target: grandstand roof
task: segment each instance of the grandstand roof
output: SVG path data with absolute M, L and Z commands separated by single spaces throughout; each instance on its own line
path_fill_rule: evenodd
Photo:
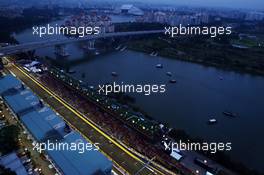
M 64 175 L 82 174 L 87 175 L 94 174 L 99 171 L 106 172 L 110 171 L 112 167 L 112 163 L 102 154 L 98 153 L 99 152 L 95 150 L 89 151 L 84 151 L 84 153 L 76 153 L 79 151 L 72 151 L 63 150 L 59 151 L 48 151 L 49 156 L 53 159 L 55 163 L 61 167 L 64 171 Z M 63 143 L 76 143 L 83 142 L 81 143 L 86 144 L 88 143 L 80 134 L 76 132 L 72 132 L 64 138 Z
M 31 133 L 38 142 L 55 141 L 71 144 L 71 143 L 82 142 L 85 144 L 88 143 L 80 134 L 75 131 L 71 131 L 70 135 L 64 131 L 65 123 L 53 110 L 46 106 L 42 107 L 39 104 L 39 98 L 35 95 L 29 89 L 21 87 L 21 82 L 12 76 L 9 75 L 4 78 L 0 78 L 0 90 L 1 94 L 6 102 L 11 108 L 15 112 L 26 127 Z M 98 151 L 92 150 L 81 153 L 77 150 L 53 150 L 47 152 L 51 158 L 55 163 L 60 170 L 66 175 L 71 175 L 75 174 L 82 175 L 89 175 L 97 173 L 98 171 L 103 172 L 110 172 L 112 168 L 112 163 L 102 154 Z
M 28 174 L 20 159 L 17 157 L 16 153 L 10 153 L 10 154 L 0 157 L 0 165 L 4 166 L 5 168 L 9 168 L 13 171 L 18 175 L 26 175 Z
M 2 94 L 10 89 L 15 88 L 13 87 L 17 87 L 21 85 L 21 82 L 13 76 L 11 75 L 6 75 L 5 77 L 1 77 L 0 80 L 0 92 L 1 96 Z
M 44 107 L 39 110 L 35 110 L 28 113 L 22 116 L 21 115 L 21 119 L 24 124 L 28 129 L 28 130 L 33 131 L 32 133 L 37 140 L 45 141 L 48 139 L 57 140 L 61 140 L 66 133 L 63 131 L 65 126 L 65 124 L 63 120 L 58 116 L 49 108 L 48 107 Z
M 39 100 L 30 90 L 26 89 L 21 89 L 17 88 L 17 89 L 10 91 L 9 92 L 4 94 L 4 98 L 15 113 L 19 115 L 18 116 L 22 115 L 22 114 L 30 111 L 35 110 L 35 109 L 39 102 Z

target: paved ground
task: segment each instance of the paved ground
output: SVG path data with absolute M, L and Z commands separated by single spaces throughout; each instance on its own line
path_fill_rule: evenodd
M 141 170 L 144 165 L 142 161 L 133 154 L 120 145 L 116 144 L 115 139 L 113 143 L 106 135 L 105 135 L 89 124 L 89 121 L 86 119 L 77 111 L 71 107 L 68 106 L 68 104 L 51 92 L 42 87 L 39 83 L 30 78 L 27 74 L 19 69 L 13 65 L 9 64 L 6 68 L 13 73 L 29 87 L 34 92 L 63 117 L 65 121 L 67 121 L 72 127 L 77 128 L 78 131 L 90 141 L 93 143 L 100 143 L 100 149 L 106 156 L 111 157 L 111 159 L 116 165 L 124 170 L 129 174 L 136 174 L 140 169 L 139 175 L 162 174 L 167 174 L 169 173 L 164 173 L 159 170 L 155 169 L 155 173 L 151 170 L 149 168 L 145 168 Z

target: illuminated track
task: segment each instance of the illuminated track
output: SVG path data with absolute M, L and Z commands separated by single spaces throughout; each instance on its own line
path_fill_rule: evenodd
M 126 148 L 108 135 L 99 128 L 83 114 L 77 110 L 64 100 L 56 94 L 46 87 L 36 79 L 31 76 L 21 68 L 15 65 L 16 64 L 11 64 L 12 67 L 16 69 L 16 70 L 27 78 L 43 90 L 48 94 L 59 102 L 66 108 L 72 112 L 74 114 L 80 119 L 91 127 L 96 131 L 102 136 L 119 148 L 119 149 L 127 155 L 132 158 L 138 163 L 139 163 L 143 166 L 140 167 L 143 167 L 145 163 L 144 161 L 131 152 Z M 161 167 L 157 164 L 154 164 L 160 168 L 158 169 L 150 165 L 146 166 L 144 173 L 140 173 L 143 174 L 153 174 L 162 175 L 171 174 L 175 174 L 168 170 Z M 130 174 L 129 170 L 125 170 L 122 165 L 121 165 L 111 158 L 111 156 L 102 150 L 101 150 L 104 154 L 112 160 L 116 165 L 127 173 Z M 69 121 L 65 119 L 70 125 L 81 133 L 85 138 L 91 142 L 93 142 L 86 136 L 85 136 L 81 130 L 74 126 Z M 19 73 L 13 73 L 15 74 L 19 77 Z

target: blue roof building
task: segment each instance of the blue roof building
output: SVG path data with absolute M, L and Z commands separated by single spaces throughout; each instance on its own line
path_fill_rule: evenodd
M 83 153 L 77 153 L 74 151 L 65 150 L 59 151 L 48 151 L 48 154 L 57 165 L 62 169 L 67 170 L 63 172 L 66 175 L 70 175 L 87 174 L 85 175 L 98 173 L 99 174 L 111 174 L 112 164 L 103 154 L 98 154 L 98 151 L 97 151 L 93 149 L 90 151 L 85 151 L 85 149 Z M 64 138 L 63 143 L 68 143 L 69 145 L 72 143 L 80 143 L 84 144 L 84 145 L 88 143 L 80 134 L 76 132 L 72 132 Z
M 39 105 L 39 98 L 31 91 L 23 86 L 21 82 L 11 75 L 8 75 L 3 78 L 0 78 L 0 94 L 13 111 L 19 118 L 23 124 L 30 132 L 33 137 L 39 142 L 43 143 L 52 142 L 65 143 L 69 145 L 73 143 L 81 143 L 85 144 L 89 143 L 78 133 L 72 130 L 70 133 L 65 132 L 65 127 L 66 125 L 63 119 L 54 112 L 53 110 L 46 106 Z M 46 152 L 55 164 L 57 168 L 65 175 L 90 175 L 98 173 L 99 174 L 111 174 L 112 166 L 112 162 L 105 157 L 105 156 L 95 149 L 91 149 L 90 151 L 84 150 L 84 152 L 80 154 L 79 150 L 69 150 L 47 150 Z M 90 143 L 91 147 L 93 145 Z
M 15 172 L 18 175 L 26 175 L 28 174 L 26 170 L 21 161 L 16 154 L 17 153 L 11 153 L 0 157 L 0 165 L 5 166 L 3 167 L 8 168 Z
M 21 120 L 27 128 L 28 130 L 33 131 L 32 133 L 35 138 L 40 141 L 45 141 L 49 139 L 52 140 L 61 140 L 66 133 L 64 132 L 65 122 L 49 108 L 45 106 L 45 107 L 38 109 L 40 110 L 35 110 L 27 113 L 21 116 Z
M 1 95 L 11 89 L 16 87 L 20 87 L 21 86 L 21 82 L 13 76 L 11 75 L 7 75 L 3 77 L 0 77 L 0 95 Z
M 20 117 L 22 115 L 28 112 L 36 110 L 37 107 L 39 103 L 39 100 L 30 90 L 26 89 L 25 89 L 18 88 L 14 89 L 8 93 L 3 94 L 3 97 L 5 100 L 16 114 Z

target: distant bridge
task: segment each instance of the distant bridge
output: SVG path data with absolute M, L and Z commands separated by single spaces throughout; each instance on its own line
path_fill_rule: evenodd
M 95 39 L 107 38 L 120 37 L 127 36 L 146 35 L 153 34 L 164 33 L 164 30 L 152 30 L 148 31 L 143 31 L 123 32 L 109 33 L 94 35 L 88 35 L 84 37 L 59 39 L 47 40 L 36 42 L 25 43 L 17 45 L 13 45 L 5 47 L 0 48 L 0 57 L 15 54 L 20 52 L 24 52 L 37 49 L 49 47 L 53 46 L 60 45 L 68 44 L 82 41 L 97 40 Z

